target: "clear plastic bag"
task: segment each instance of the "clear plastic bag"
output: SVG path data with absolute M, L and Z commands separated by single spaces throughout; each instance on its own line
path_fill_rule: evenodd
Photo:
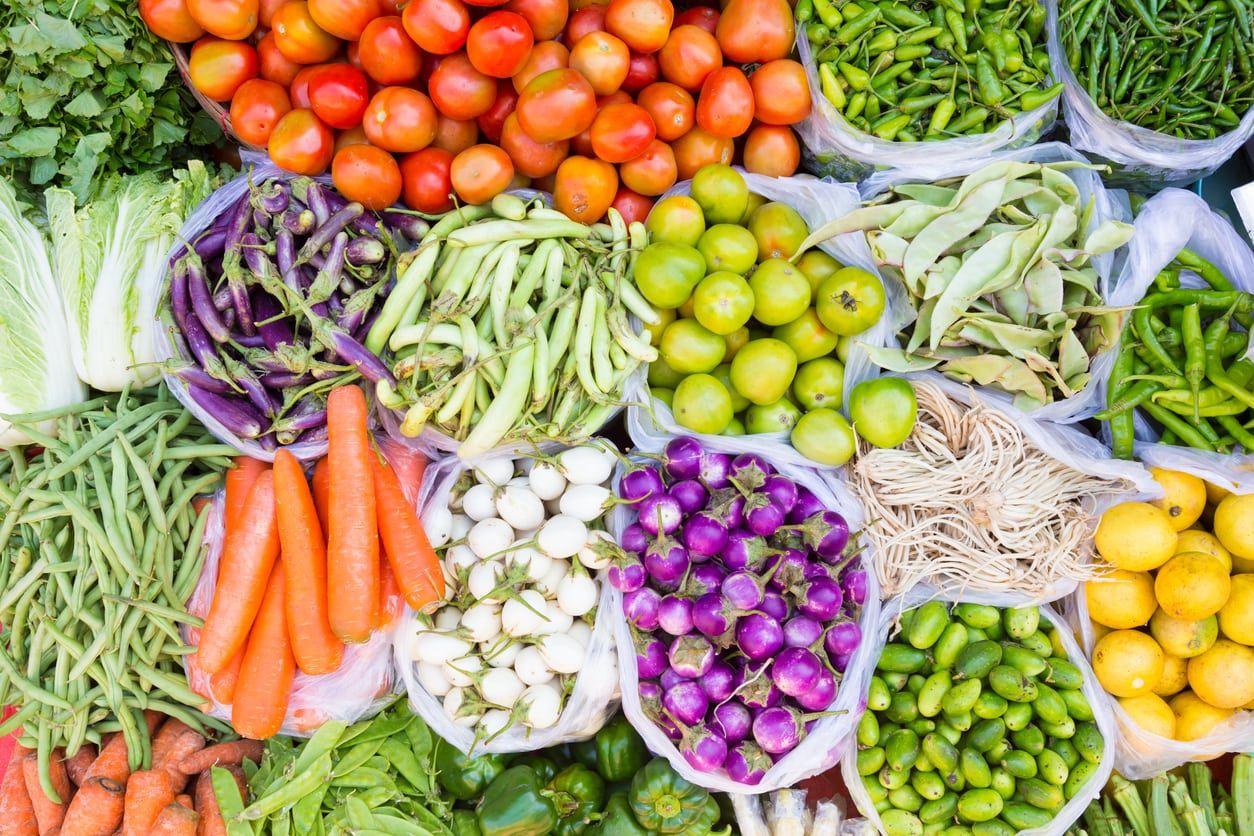
M 1210 175 L 1247 142 L 1254 133 L 1254 108 L 1248 109 L 1237 128 L 1212 140 L 1186 140 L 1111 118 L 1099 109 L 1071 70 L 1060 38 L 1054 37 L 1048 43 L 1052 71 L 1065 85 L 1062 97 L 1064 118 L 1070 133 L 1070 145 L 1111 165 L 1114 170 L 1106 179 L 1109 184 L 1145 191 L 1168 186 L 1183 186 Z M 1057 32 L 1059 11 L 1057 0 L 1046 0 L 1049 30 Z
M 1021 113 L 986 134 L 934 141 L 910 142 L 886 141 L 852 127 L 822 93 L 813 51 L 802 27 L 798 27 L 797 46 L 808 77 L 813 107 L 808 117 L 795 127 L 802 141 L 807 170 L 841 181 L 861 181 L 878 171 L 891 169 L 916 179 L 929 180 L 941 177 L 954 166 L 969 162 L 983 163 L 999 152 L 1032 145 L 1054 125 L 1058 110 L 1057 97 L 1031 111 Z
M 1118 733 L 1111 700 L 1099 684 L 1084 653 L 1061 616 L 1047 605 L 1038 605 L 1042 618 L 1051 622 L 1057 630 L 1067 656 L 1083 673 L 1082 692 L 1092 708 L 1095 722 L 1105 742 L 1102 759 L 1097 769 L 1084 786 L 1054 817 L 1048 826 L 1020 831 L 1018 836 L 1062 836 L 1103 789 L 1115 764 Z M 1035 603 L 1013 593 L 989 593 L 953 596 L 933 594 L 930 590 L 917 588 L 905 595 L 885 603 L 876 629 L 874 653 L 869 664 L 873 669 L 884 646 L 897 629 L 901 613 L 934 599 L 988 605 L 1002 608 L 1031 605 Z M 857 809 L 882 833 L 881 821 L 857 771 L 856 745 L 846 753 L 841 764 L 843 780 Z
M 860 207 L 860 200 L 856 189 L 849 184 L 823 182 L 810 177 L 777 178 L 742 172 L 750 191 L 791 206 L 801 214 L 811 231 Z M 628 432 L 633 442 L 642 447 L 659 446 L 675 435 L 691 435 L 706 443 L 719 436 L 699 434 L 679 425 L 667 405 L 651 397 L 645 374 L 639 373 L 631 379 L 627 393 L 628 408 L 626 419 Z M 861 343 L 877 346 L 891 345 L 896 336 L 886 315 L 869 330 L 855 339 L 845 366 L 844 391 L 848 393 L 857 383 L 879 376 L 879 370 L 869 359 Z M 859 267 L 879 275 L 864 236 L 860 233 L 847 233 L 820 245 L 821 249 L 845 265 Z M 792 447 L 785 432 L 746 436 L 762 447 L 771 461 L 813 467 L 818 466 Z M 688 195 L 691 190 L 691 181 L 684 181 L 671 188 L 659 200 L 676 194 Z
M 330 674 L 311 676 L 296 671 L 286 716 L 279 733 L 307 738 L 328 720 L 338 720 L 349 724 L 378 713 L 392 700 L 395 678 L 391 664 L 394 625 L 376 631 L 367 643 L 345 646 L 341 668 Z M 203 619 L 208 613 L 216 585 L 225 532 L 223 522 L 225 495 L 221 490 L 213 497 L 205 538 L 209 548 L 200 578 L 186 605 L 187 612 Z M 230 723 L 232 707 L 213 696 L 209 675 L 194 665 L 194 655 L 185 658 L 185 669 L 192 690 L 209 698 L 209 706 L 203 713 Z M 198 645 L 200 636 L 199 628 L 181 625 L 181 634 L 188 645 Z
M 818 719 L 795 749 L 775 763 L 756 786 L 741 784 L 720 773 L 701 772 L 689 764 L 666 734 L 645 715 L 639 699 L 637 661 L 630 627 L 622 609 L 622 594 L 606 583 L 618 650 L 618 664 L 624 713 L 652 752 L 664 758 L 686 779 L 713 792 L 759 794 L 793 786 L 836 765 L 846 750 L 854 748 L 852 737 L 864 705 L 864 698 L 873 666 L 872 645 L 876 644 L 872 632 L 880 617 L 880 592 L 872 566 L 872 547 L 868 544 L 861 555 L 868 582 L 867 597 L 858 621 L 863 637 L 840 680 L 837 695 L 828 710 L 835 714 Z M 844 483 L 812 469 L 774 460 L 777 471 L 812 491 L 827 508 L 843 515 L 851 532 L 862 530 L 866 523 L 863 509 Z M 771 447 L 743 437 L 715 437 L 701 440 L 705 449 L 733 454 L 754 453 L 768 458 L 774 454 Z M 617 540 L 633 519 L 629 505 L 619 505 L 613 511 L 610 530 Z M 640 446 L 639 453 L 656 454 L 666 446 L 664 441 L 653 446 Z M 621 465 L 615 475 L 615 488 L 625 471 Z
M 609 595 L 612 589 L 601 572 L 598 577 L 600 592 L 596 610 L 598 614 L 586 650 L 586 657 L 556 724 L 546 729 L 530 729 L 518 723 L 489 741 L 475 744 L 475 729 L 453 722 L 444 711 L 442 703 L 419 682 L 409 643 L 419 628 L 418 615 L 407 607 L 397 626 L 394 652 L 396 666 L 414 711 L 422 717 L 436 734 L 462 751 L 509 753 L 532 751 L 592 737 L 609 720 L 617 706 L 618 677 Z M 472 465 L 454 458 L 447 458 L 427 474 L 419 500 L 423 513 L 442 504 L 447 507 L 452 489 L 460 478 Z M 558 445 L 546 445 L 543 452 L 554 452 L 565 448 Z M 493 455 L 517 457 L 520 453 L 499 451 Z
M 965 176 L 995 161 L 1012 161 L 1046 163 L 1066 161 L 1084 162 L 1083 156 L 1064 144 L 1052 142 L 981 158 L 968 158 L 954 161 L 925 178 L 903 171 L 889 171 L 875 175 L 859 186 L 862 197 L 869 200 L 900 184 Z M 1090 370 L 1092 378 L 1084 389 L 1070 398 L 1059 400 L 1027 413 L 1013 406 L 1011 396 L 996 389 L 981 386 L 981 391 L 1020 414 L 1029 414 L 1034 419 L 1059 423 L 1074 423 L 1090 417 L 1101 409 L 1105 383 L 1114 361 L 1114 350 L 1110 347 L 1092 359 Z M 1106 220 L 1129 220 L 1126 202 L 1105 188 L 1098 172 L 1086 169 L 1074 169 L 1064 172 L 1076 185 L 1082 202 L 1093 201 L 1094 207 L 1089 225 L 1090 231 Z M 904 290 L 898 282 L 885 282 L 888 299 L 885 312 L 880 324 L 894 336 L 918 317 Z M 1110 299 L 1122 250 L 1094 257 L 1091 262 L 1099 275 L 1098 291 L 1103 299 Z

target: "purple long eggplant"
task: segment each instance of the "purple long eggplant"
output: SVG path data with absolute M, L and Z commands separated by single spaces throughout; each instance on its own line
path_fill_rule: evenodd
M 430 224 L 422 218 L 409 212 L 399 211 L 385 211 L 380 214 L 383 221 L 387 226 L 398 231 L 411 242 L 417 243 L 426 235 L 430 228 Z
M 251 199 L 253 206 L 271 216 L 277 215 L 283 212 L 288 208 L 290 201 L 290 190 L 285 182 L 279 180 L 269 181 L 265 188 L 253 188 L 251 195 Z
M 193 400 L 231 432 L 243 438 L 254 439 L 260 437 L 264 429 L 265 421 L 259 412 L 248 402 L 240 398 L 226 397 L 189 384 L 188 391 Z
M 383 261 L 387 255 L 387 250 L 383 243 L 376 239 L 369 237 L 359 237 L 352 240 L 346 251 L 346 257 L 349 263 L 356 266 L 371 264 L 377 264 Z
M 381 235 L 383 231 L 377 219 L 372 214 L 364 213 L 364 209 L 360 212 L 355 212 L 349 222 L 353 228 L 365 234 L 375 236 Z M 332 213 L 337 213 L 351 205 L 345 198 L 332 191 L 324 191 L 326 202 Z
M 297 255 L 297 263 L 304 263 L 314 254 L 327 245 L 350 224 L 352 220 L 360 216 L 364 211 L 364 207 L 359 203 L 354 202 L 346 205 L 335 213 L 324 223 L 319 225 L 310 235 L 302 245 Z
M 188 294 L 194 316 L 199 319 L 205 330 L 216 343 L 226 343 L 230 337 L 230 331 L 228 325 L 222 321 L 219 311 L 214 305 L 203 264 L 200 259 L 194 256 L 188 256 L 186 260 Z
M 281 444 L 291 444 L 306 430 L 311 430 L 325 425 L 327 417 L 325 402 L 317 396 L 306 396 L 299 401 L 288 413 L 276 420 L 272 427 L 276 440 Z
M 280 372 L 264 372 L 257 376 L 260 381 L 267 389 L 276 390 L 307 386 L 316 380 L 312 374 L 308 373 Z
M 313 229 L 316 223 L 315 213 L 311 209 L 305 208 L 298 211 L 291 209 L 283 214 L 281 221 L 281 227 L 294 235 L 306 235 Z
M 304 200 L 313 214 L 315 227 L 320 227 L 325 224 L 331 215 L 331 211 L 327 203 L 325 193 L 321 185 L 315 181 L 303 179 L 295 183 L 299 187 L 303 187 L 305 191 Z
M 274 351 L 282 345 L 296 343 L 291 324 L 278 300 L 261 288 L 256 288 L 251 295 L 251 300 L 257 329 L 267 349 Z
M 211 376 L 200 367 L 192 363 L 186 363 L 171 369 L 171 373 L 190 385 L 194 385 L 207 391 L 219 394 L 229 394 L 233 391 L 226 383 Z
M 324 265 L 318 272 L 312 285 L 307 292 L 307 296 L 310 302 L 317 303 L 324 302 L 332 298 L 339 284 L 345 262 L 345 255 L 349 240 L 347 233 L 341 232 L 334 236 Z
M 188 282 L 188 267 L 186 262 L 180 259 L 175 265 L 171 273 L 170 292 L 170 307 L 175 322 L 181 332 L 186 333 L 187 329 L 186 321 L 190 315 L 190 304 Z
M 295 240 L 291 231 L 282 227 L 277 231 L 275 240 L 276 248 L 276 260 L 279 273 L 286 280 L 295 262 Z M 295 290 L 299 290 L 295 283 L 295 277 L 293 273 L 292 278 L 293 284 L 288 285 Z
M 275 402 L 269 391 L 245 364 L 227 357 L 224 361 L 227 371 L 251 403 L 261 414 L 272 417 L 278 412 L 279 404 Z

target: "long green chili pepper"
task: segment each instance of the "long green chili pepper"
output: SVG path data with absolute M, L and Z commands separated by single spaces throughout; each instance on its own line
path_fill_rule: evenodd
M 1194 303 L 1183 307 L 1182 337 L 1186 354 L 1185 369 L 1185 376 L 1194 400 L 1194 420 L 1200 417 L 1197 401 L 1201 383 L 1206 378 L 1207 351 L 1202 330 L 1199 304 Z M 1214 346 L 1217 354 L 1219 350 L 1219 339 Z
M 1160 343 L 1150 321 L 1151 309 L 1143 299 L 1141 305 L 1134 311 L 1132 320 L 1134 329 L 1143 347 L 1160 367 L 1175 374 L 1182 374 L 1182 370 L 1171 355 Z
M 1147 401 L 1141 405 L 1147 413 L 1166 429 L 1172 432 L 1178 440 L 1182 441 L 1188 446 L 1210 452 L 1215 452 L 1214 446 L 1207 440 L 1199 429 L 1170 411 L 1151 402 Z
M 1130 404 L 1128 407 L 1107 415 L 1098 414 L 1099 420 L 1109 420 L 1112 443 L 1112 456 L 1119 459 L 1131 459 L 1133 455 L 1134 432 L 1135 428 L 1133 411 Z M 1122 341 L 1111 372 L 1107 387 L 1107 399 L 1112 406 L 1118 402 L 1119 397 L 1126 389 L 1124 382 L 1130 377 L 1134 369 L 1135 355 L 1131 342 L 1131 334 L 1129 329 L 1125 328 Z

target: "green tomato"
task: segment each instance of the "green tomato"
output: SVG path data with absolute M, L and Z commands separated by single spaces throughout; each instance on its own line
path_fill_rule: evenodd
M 836 354 L 838 359 L 843 363 L 847 365 L 849 356 L 855 341 L 853 337 L 849 336 L 841 336 L 836 346 Z
M 874 325 L 882 315 L 885 305 L 885 292 L 879 279 L 871 273 L 856 267 L 844 267 L 822 282 L 817 297 L 817 310 L 820 319 L 829 330 L 842 336 L 850 336 L 862 333 Z
M 750 214 L 747 226 L 757 241 L 759 249 L 759 260 L 779 258 L 788 259 L 797 251 L 809 232 L 806 222 L 796 210 L 786 204 L 772 201 L 761 206 Z
M 707 229 L 698 242 L 697 249 L 702 256 L 708 272 L 727 271 L 739 274 L 746 274 L 753 267 L 757 260 L 758 248 L 756 240 L 746 228 L 733 224 L 717 224 Z
M 703 166 L 693 177 L 691 183 L 691 196 L 703 211 L 706 222 L 711 224 L 726 223 L 738 223 L 744 216 L 749 205 L 750 193 L 743 177 L 730 166 L 718 164 Z
M 722 271 L 707 275 L 697 286 L 693 294 L 694 316 L 703 326 L 719 335 L 728 335 L 743 327 L 754 311 L 754 294 L 748 282 L 738 274 Z
M 637 286 L 648 301 L 657 307 L 673 309 L 679 307 L 688 299 L 696 285 L 706 273 L 705 261 L 701 253 L 691 246 L 667 242 L 659 242 L 648 245 L 638 256 L 635 267 L 635 279 Z
M 748 407 L 751 402 L 737 391 L 731 381 L 731 367 L 729 361 L 720 364 L 710 373 L 715 377 L 728 389 L 732 402 L 733 412 L 739 413 Z
M 824 251 L 817 249 L 810 249 L 803 254 L 796 264 L 810 282 L 813 292 L 817 295 L 819 288 L 824 281 L 843 267 L 837 260 Z
M 787 432 L 791 430 L 801 416 L 801 411 L 796 405 L 785 397 L 771 404 L 763 405 L 750 405 L 745 412 L 745 425 L 748 433 L 768 433 Z
M 859 435 L 875 446 L 885 448 L 897 446 L 909 437 L 915 425 L 917 414 L 917 400 L 912 385 L 901 377 L 882 377 L 860 383 L 851 390 L 849 398 L 849 412 Z
M 664 332 L 666 327 L 677 318 L 675 310 L 666 308 L 657 308 L 656 312 L 658 316 L 658 322 L 653 324 L 644 323 L 643 328 L 648 335 L 649 343 L 655 347 L 660 344 L 661 337 Z
M 810 285 L 801 272 L 786 259 L 772 258 L 760 264 L 751 277 L 749 282 L 755 301 L 753 316 L 762 324 L 768 326 L 779 326 L 791 322 L 801 316 L 809 308 L 811 293 Z
M 656 387 L 672 389 L 686 376 L 672 368 L 660 357 L 648 364 L 647 375 L 647 381 L 651 387 Z
M 799 404 L 807 410 L 822 408 L 839 409 L 842 404 L 844 381 L 844 367 L 837 359 L 823 357 L 801 364 L 793 381 L 793 392 Z
M 825 328 L 820 320 L 814 308 L 807 308 L 801 315 L 792 321 L 776 327 L 772 332 L 772 336 L 785 342 L 794 350 L 800 363 L 826 356 L 838 348 L 840 338 Z
M 743 226 L 747 226 L 749 219 L 756 210 L 767 202 L 767 199 L 762 195 L 751 191 L 747 204 L 746 209 L 738 223 Z
M 722 431 L 721 434 L 727 436 L 742 436 L 746 434 L 746 428 L 743 422 L 738 418 L 734 417 Z
M 822 408 L 805 413 L 793 428 L 791 438 L 792 446 L 808 458 L 821 464 L 836 467 L 846 464 L 856 451 L 856 437 L 853 429 L 843 415 L 833 409 Z
M 722 360 L 725 350 L 725 343 L 721 337 L 708 330 L 695 320 L 681 319 L 671 324 L 663 334 L 659 355 L 672 369 L 682 374 L 706 373 L 714 369 Z
M 673 195 L 658 202 L 652 209 L 645 223 L 650 242 L 666 242 L 694 246 L 704 231 L 706 223 L 700 205 L 689 196 Z
M 751 340 L 751 333 L 749 327 L 741 327 L 735 331 L 724 336 L 725 346 L 725 351 L 723 361 L 729 364 L 738 351 Z
M 651 388 L 650 390 L 653 397 L 665 404 L 669 408 L 673 408 L 674 389 L 664 388 Z
M 761 405 L 771 404 L 783 398 L 790 386 L 797 368 L 796 355 L 784 342 L 771 338 L 764 338 L 751 341 L 741 349 L 731 361 L 731 380 L 737 391 L 753 403 Z
M 693 374 L 683 380 L 675 389 L 671 407 L 677 424 L 696 432 L 714 434 L 722 432 L 733 417 L 732 400 L 728 391 L 718 379 L 708 374 Z

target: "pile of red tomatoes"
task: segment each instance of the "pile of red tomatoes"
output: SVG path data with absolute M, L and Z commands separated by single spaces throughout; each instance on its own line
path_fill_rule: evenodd
M 294 173 L 330 173 L 339 192 L 376 210 L 400 201 L 422 212 L 446 212 L 456 199 L 477 205 L 508 188 L 530 186 L 552 192 L 557 207 L 576 220 L 594 223 L 613 205 L 630 220 L 643 218 L 657 195 L 707 164 L 741 161 L 749 171 L 782 176 L 794 173 L 800 149 L 790 126 L 809 115 L 811 101 L 803 66 L 790 58 L 795 32 L 788 0 L 728 0 L 722 9 L 698 5 L 677 13 L 669 0 L 422 0 L 140 0 L 140 13 L 155 35 L 190 45 L 189 72 L 192 83 L 205 97 L 229 105 L 232 132 L 243 141 L 266 148 L 275 164 Z

